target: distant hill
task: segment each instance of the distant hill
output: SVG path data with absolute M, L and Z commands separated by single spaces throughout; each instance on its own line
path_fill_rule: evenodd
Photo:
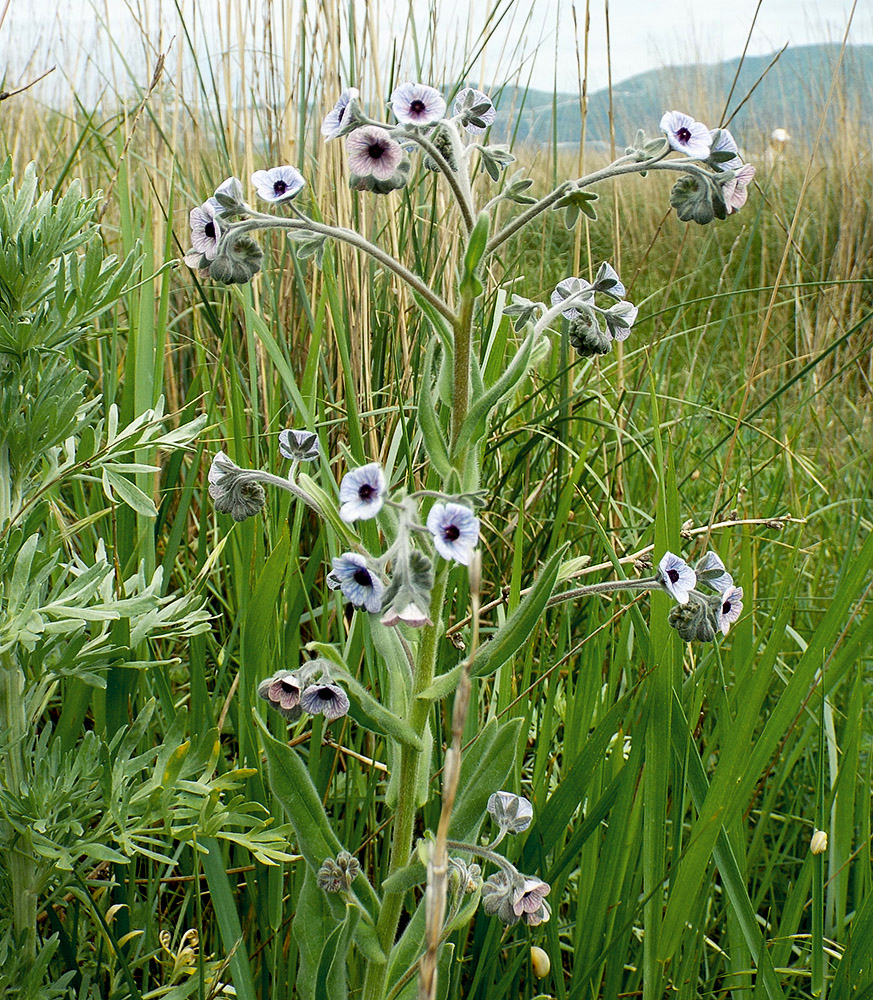
M 817 130 L 837 62 L 840 46 L 833 44 L 788 47 L 733 118 L 729 126 L 740 143 L 751 149 L 760 148 L 775 127 L 787 128 L 798 146 L 811 142 Z M 658 134 L 658 123 L 664 110 L 681 109 L 714 128 L 719 122 L 741 60 L 734 59 L 715 64 L 693 64 L 648 71 L 613 86 L 613 105 L 617 147 L 622 148 L 631 141 L 641 126 L 649 136 Z M 492 129 L 495 138 L 507 138 L 511 122 L 516 141 L 578 145 L 582 131 L 579 95 L 505 89 L 497 97 L 498 118 Z M 826 121 L 826 130 L 836 135 L 843 122 L 855 123 L 859 129 L 873 127 L 873 45 L 846 47 L 837 87 Z M 598 144 L 609 142 L 609 94 L 603 89 L 589 95 L 586 142 Z M 772 61 L 776 53 L 745 58 L 731 97 L 727 115 L 732 115 Z

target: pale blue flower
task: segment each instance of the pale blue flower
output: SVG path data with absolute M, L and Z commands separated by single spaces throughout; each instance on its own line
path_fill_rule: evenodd
M 577 318 L 580 314 L 580 308 L 584 308 L 583 302 L 593 301 L 594 293 L 594 288 L 587 280 L 577 277 L 569 277 L 560 281 L 551 295 L 551 303 L 555 306 L 572 297 L 582 296 L 577 305 L 571 306 L 562 312 L 563 316 L 570 320 Z
M 361 178 L 372 177 L 379 181 L 388 181 L 394 177 L 404 160 L 404 151 L 387 130 L 377 126 L 364 126 L 349 134 L 346 139 L 346 147 L 349 159 L 349 167 L 352 175 Z
M 593 286 L 594 290 L 610 296 L 618 300 L 624 299 L 626 294 L 626 289 L 615 270 L 609 263 L 604 261 L 600 265 L 596 274 Z
M 404 124 L 420 126 L 429 124 L 443 118 L 446 111 L 446 103 L 439 91 L 430 86 L 419 83 L 406 82 L 396 87 L 389 100 L 394 114 L 398 121 Z
M 301 683 L 296 671 L 280 670 L 270 677 L 261 682 L 258 688 L 258 695 L 287 718 L 294 720 L 300 716 Z
M 369 567 L 367 558 L 357 553 L 348 552 L 332 559 L 332 571 L 327 578 L 328 586 L 332 589 L 340 589 L 345 597 L 355 606 L 371 613 L 380 612 L 384 586 L 378 575 Z
M 470 509 L 456 503 L 435 503 L 429 512 L 426 524 L 434 539 L 434 544 L 438 553 L 443 557 L 468 566 L 479 537 L 480 522 Z
M 719 609 L 717 615 L 718 625 L 724 635 L 728 633 L 731 624 L 737 621 L 743 609 L 743 587 L 733 587 L 721 594 Z
M 694 568 L 697 582 L 706 586 L 719 593 L 724 593 L 734 587 L 732 576 L 726 569 L 721 559 L 713 550 L 709 550 L 696 564 Z
M 350 101 L 359 97 L 359 91 L 353 87 L 343 91 L 334 107 L 324 118 L 321 127 L 322 134 L 328 140 L 338 137 L 342 132 L 344 114 Z
M 453 115 L 460 118 L 467 132 L 471 134 L 481 134 L 494 122 L 496 115 L 494 106 L 487 94 L 472 88 L 465 88 L 458 93 L 453 105 Z
M 384 472 L 376 462 L 351 471 L 344 476 L 340 486 L 339 497 L 341 503 L 340 516 L 346 523 L 374 518 L 382 508 L 385 500 L 386 484 Z
M 284 165 L 264 170 L 259 170 L 252 175 L 251 180 L 257 194 L 262 200 L 274 203 L 280 203 L 288 201 L 296 196 L 305 184 L 305 180 L 298 170 L 292 165 Z
M 218 213 L 216 207 L 208 200 L 200 206 L 190 210 L 189 217 L 193 252 L 205 256 L 208 260 L 212 260 L 216 257 L 221 234 L 221 230 L 218 220 Z
M 313 461 L 318 458 L 320 449 L 318 438 L 315 433 L 290 429 L 286 429 L 279 433 L 279 449 L 281 454 L 288 459 L 300 461 Z
M 723 184 L 722 193 L 728 214 L 738 211 L 745 205 L 747 198 L 747 189 L 754 179 L 755 167 L 751 164 L 745 164 L 736 171 L 735 176 Z
M 533 815 L 533 810 L 530 801 L 525 798 L 506 791 L 497 791 L 490 796 L 487 805 L 487 810 L 495 822 L 501 829 L 513 834 L 522 832 L 530 826 Z
M 687 604 L 689 599 L 689 593 L 696 586 L 696 576 L 694 570 L 685 563 L 679 556 L 667 551 L 659 562 L 658 571 L 656 575 L 661 586 L 680 604 Z
M 350 704 L 347 694 L 340 687 L 335 684 L 322 681 L 308 686 L 301 695 L 300 705 L 303 710 L 312 715 L 323 714 L 328 721 L 332 721 L 348 713 Z
M 695 121 L 690 115 L 674 110 L 664 114 L 660 122 L 660 129 L 664 131 L 672 148 L 687 155 L 693 159 L 705 159 L 710 155 L 711 145 L 711 134 L 709 128 L 701 122 Z
M 734 170 L 742 166 L 742 160 L 738 154 L 738 146 L 729 130 L 725 129 L 717 129 L 710 132 L 711 147 L 710 156 L 712 165 L 718 170 Z M 731 158 L 722 160 L 721 156 L 716 157 L 712 154 L 734 154 Z

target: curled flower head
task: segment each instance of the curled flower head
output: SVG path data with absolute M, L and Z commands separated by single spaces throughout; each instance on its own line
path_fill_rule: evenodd
M 519 916 L 513 908 L 513 885 L 507 873 L 501 870 L 494 874 L 484 881 L 481 890 L 482 906 L 487 915 L 496 915 L 505 925 L 512 925 L 518 922 Z
M 216 281 L 226 284 L 245 284 L 260 271 L 263 257 L 263 252 L 257 241 L 247 234 L 243 233 L 226 242 L 222 250 L 208 266 L 208 275 Z
M 470 88 L 464 88 L 458 94 L 453 105 L 453 115 L 459 118 L 468 133 L 473 134 L 481 134 L 494 122 L 496 115 L 495 108 L 488 95 L 476 89 Z
M 717 623 L 723 635 L 727 634 L 731 624 L 737 621 L 743 609 L 743 589 L 739 587 L 732 587 L 720 595 L 719 608 L 717 614 Z
M 347 694 L 338 685 L 323 680 L 320 682 L 311 684 L 302 692 L 300 705 L 303 710 L 312 715 L 323 714 L 328 721 L 332 721 L 348 713 L 350 704 Z
M 371 613 L 380 612 L 384 586 L 377 573 L 371 569 L 365 556 L 357 553 L 347 552 L 332 560 L 332 570 L 327 581 L 331 589 L 340 589 L 345 597 L 355 606 Z
M 221 451 L 213 459 L 208 475 L 208 492 L 219 512 L 230 514 L 235 521 L 240 522 L 256 514 L 265 506 L 266 498 L 264 490 L 256 478 L 257 474 L 240 468 Z
M 755 167 L 751 164 L 744 164 L 736 172 L 734 176 L 723 185 L 722 192 L 728 214 L 738 211 L 745 205 L 747 198 L 747 190 L 755 175 Z
M 481 867 L 475 863 L 469 864 L 459 857 L 449 858 L 449 873 L 457 876 L 458 886 L 464 894 L 471 894 L 482 887 Z
M 287 718 L 296 719 L 300 714 L 301 682 L 295 671 L 281 670 L 260 683 L 258 687 L 258 695 Z
M 571 345 L 581 356 L 586 357 L 597 355 L 605 355 L 611 351 L 614 339 L 608 326 L 605 331 L 598 321 L 597 316 L 593 309 L 583 305 L 576 310 L 577 314 L 569 323 L 568 338 Z
M 333 108 L 324 118 L 321 127 L 321 133 L 328 140 L 335 138 L 342 134 L 344 116 L 350 101 L 359 97 L 359 91 L 353 87 L 343 91 Z
M 394 178 L 404 159 L 404 151 L 387 130 L 377 126 L 364 126 L 349 134 L 346 139 L 346 146 L 351 174 L 357 179 L 371 177 L 379 181 L 387 182 Z
M 573 320 L 581 314 L 579 309 L 584 309 L 584 304 L 594 299 L 594 287 L 584 279 L 576 277 L 568 277 L 559 282 L 552 294 L 551 299 L 552 305 L 558 305 L 565 300 L 578 296 L 577 302 L 563 311 L 562 315 L 569 320 Z
M 344 476 L 340 486 L 339 497 L 341 503 L 340 516 L 346 523 L 374 518 L 385 503 L 386 483 L 384 472 L 376 462 L 350 471 Z
M 661 586 L 680 604 L 687 604 L 689 600 L 689 592 L 696 586 L 696 576 L 694 570 L 685 563 L 679 556 L 667 551 L 660 561 L 656 576 Z
M 725 219 L 728 214 L 721 186 L 708 177 L 690 176 L 679 177 L 671 190 L 670 203 L 677 211 L 677 215 L 682 222 L 693 221 L 703 226 L 717 219 Z
M 661 119 L 659 128 L 666 134 L 669 143 L 672 148 L 687 155 L 693 159 L 705 159 L 709 156 L 711 148 L 711 134 L 709 128 L 701 122 L 697 122 L 690 115 L 674 110 L 664 113 Z
M 716 170 L 737 170 L 742 164 L 742 160 L 738 154 L 738 146 L 729 130 L 725 129 L 715 129 L 710 133 L 711 147 L 709 161 Z
M 697 562 L 694 569 L 698 585 L 702 584 L 718 593 L 723 593 L 733 587 L 733 579 L 726 569 L 721 559 L 713 550 L 709 550 Z
M 191 231 L 192 254 L 202 254 L 208 261 L 215 260 L 221 235 L 221 231 L 217 217 L 218 213 L 217 206 L 209 200 L 200 206 L 192 209 L 189 214 L 189 219 Z
M 668 615 L 668 624 L 676 630 L 684 642 L 712 642 L 716 634 L 715 609 L 708 600 L 699 601 L 695 600 L 687 603 L 674 605 Z
M 270 169 L 257 171 L 252 175 L 251 180 L 257 194 L 262 200 L 274 203 L 280 203 L 288 201 L 296 196 L 305 184 L 305 180 L 297 169 L 291 165 L 281 165 Z
M 446 559 L 450 559 L 464 565 L 469 565 L 473 550 L 479 538 L 480 521 L 469 508 L 456 503 L 435 503 L 427 516 L 427 528 L 432 534 L 437 552 Z
M 487 810 L 501 830 L 513 834 L 522 832 L 529 827 L 533 816 L 532 805 L 527 799 L 506 791 L 497 791 L 490 796 L 487 805 Z
M 317 873 L 316 878 L 318 888 L 327 893 L 336 893 L 342 891 L 348 891 L 355 879 L 361 872 L 361 866 L 357 859 L 346 851 L 340 851 L 335 860 L 331 858 L 326 859 Z
M 390 97 L 389 101 L 396 119 L 403 124 L 419 126 L 427 125 L 443 118 L 446 111 L 446 102 L 438 90 L 425 84 L 405 82 L 396 87 Z
M 288 459 L 299 461 L 312 461 L 317 460 L 320 450 L 318 438 L 315 433 L 290 429 L 286 429 L 279 433 L 279 449 L 281 454 Z

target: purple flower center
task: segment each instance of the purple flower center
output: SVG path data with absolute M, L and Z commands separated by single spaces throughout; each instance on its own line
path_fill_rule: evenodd
M 386 150 L 385 146 L 381 142 L 378 141 L 372 142 L 367 146 L 367 153 L 371 159 L 380 159 L 385 154 Z M 363 496 L 363 487 L 361 493 Z
M 722 613 L 727 616 L 730 613 L 732 606 L 731 600 L 728 600 L 723 603 L 722 608 Z
M 670 582 L 674 584 L 678 582 L 679 578 L 679 573 L 676 569 L 672 569 L 667 570 L 667 576 Z
M 415 115 L 420 115 L 426 112 L 426 105 L 421 99 L 415 99 L 410 104 L 410 112 Z
M 366 483 L 361 485 L 358 491 L 359 498 L 364 501 L 370 501 L 377 492 L 374 486 Z
M 692 138 L 691 133 L 688 128 L 682 126 L 676 133 L 676 137 L 679 142 L 684 144 L 689 142 Z
M 324 702 L 330 702 L 334 700 L 334 694 L 328 687 L 320 687 L 318 690 L 316 695 L 318 699 Z
M 343 118 L 346 108 L 342 106 L 337 112 L 337 124 L 340 124 L 342 122 Z
M 206 236 L 210 239 L 216 239 L 216 234 L 214 222 L 208 221 L 204 227 L 204 232 Z
M 284 180 L 278 180 L 273 184 L 274 195 L 279 196 L 284 195 L 287 189 L 287 186 Z
M 367 570 L 363 568 L 359 568 L 355 570 L 353 578 L 356 584 L 365 587 L 372 587 L 372 580 L 371 576 Z
M 443 531 L 444 537 L 447 541 L 456 541 L 460 536 L 460 530 L 455 524 L 450 524 L 445 527 Z
M 294 694 L 298 689 L 295 683 L 282 680 L 280 683 L 281 692 Z

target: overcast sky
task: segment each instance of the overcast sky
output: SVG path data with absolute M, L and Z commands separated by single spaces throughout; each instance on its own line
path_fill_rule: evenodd
M 79 94 L 95 92 L 101 72 L 123 59 L 136 66 L 144 59 L 141 32 L 136 22 L 146 23 L 155 44 L 166 46 L 178 30 L 174 0 L 10 0 L 5 19 L 0 25 L 0 43 L 7 90 L 54 62 L 59 67 L 40 92 L 47 100 L 73 85 Z M 467 0 L 412 0 L 422 39 L 427 31 L 429 6 L 438 6 L 437 47 L 449 78 L 457 78 L 463 68 L 457 64 L 457 53 L 466 52 L 492 12 L 507 12 L 483 54 L 466 75 L 469 82 L 490 84 L 512 79 L 521 66 L 521 80 L 538 89 L 576 90 L 578 53 L 582 59 L 585 0 Z M 759 0 L 610 0 L 609 10 L 613 84 L 647 69 L 696 61 L 713 62 L 741 55 Z M 769 54 L 788 42 L 793 45 L 842 40 L 852 5 L 850 0 L 763 0 L 752 35 L 749 54 Z M 276 22 L 284 8 L 295 18 L 300 3 L 284 0 L 179 0 L 183 9 L 207 21 L 206 37 L 223 11 L 245 9 L 256 22 L 270 5 Z M 607 85 L 605 0 L 590 0 L 589 92 Z M 408 14 L 408 0 L 358 0 L 358 9 L 378 10 L 381 45 L 399 34 Z M 873 0 L 859 0 L 849 38 L 854 44 L 873 43 Z M 217 30 L 206 44 L 219 47 Z M 253 29 L 251 45 L 255 46 L 262 35 Z M 164 35 L 159 39 L 158 25 L 162 20 Z M 404 48 L 408 58 L 412 45 L 408 40 Z

